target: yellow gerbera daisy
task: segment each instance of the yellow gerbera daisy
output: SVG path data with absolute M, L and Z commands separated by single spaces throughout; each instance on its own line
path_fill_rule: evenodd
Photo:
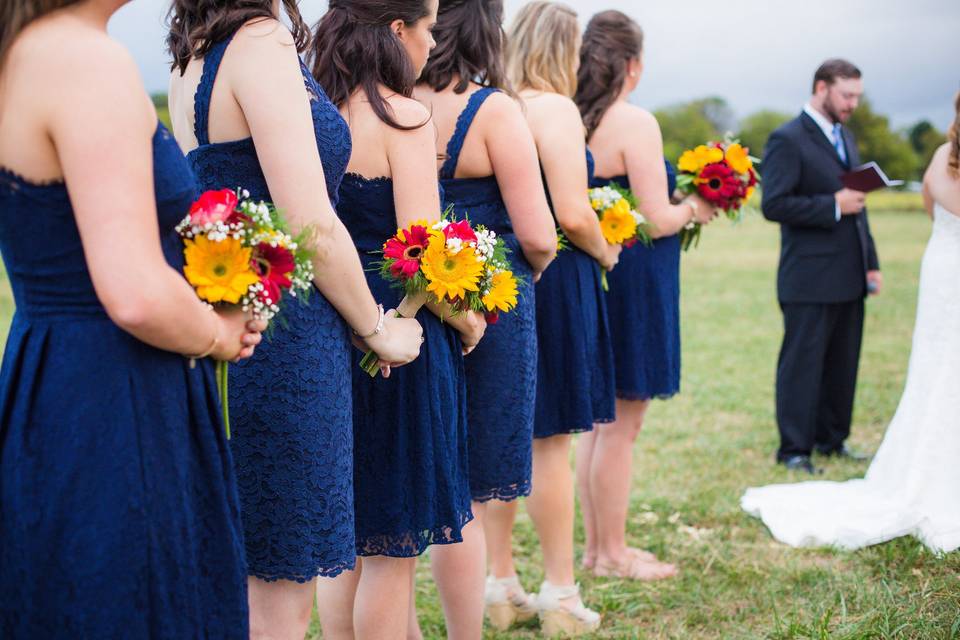
M 603 212 L 600 219 L 600 224 L 603 236 L 609 244 L 621 244 L 636 235 L 636 222 L 631 213 L 629 204 L 626 199 L 622 199 Z
M 447 298 L 452 299 L 464 298 L 467 291 L 479 291 L 479 280 L 483 270 L 483 265 L 478 259 L 474 250 L 465 246 L 455 255 L 446 249 L 446 237 L 442 231 L 432 230 L 430 234 L 430 240 L 421 260 L 421 269 L 428 282 L 427 290 L 431 292 L 439 299 Z
M 730 167 L 735 171 L 742 174 L 747 173 L 753 165 L 749 157 L 747 150 L 738 143 L 734 143 L 728 147 L 725 154 L 725 158 Z
M 195 287 L 200 298 L 211 303 L 225 302 L 237 304 L 250 286 L 258 281 L 258 277 L 250 265 L 251 249 L 243 247 L 238 239 L 228 238 L 218 242 L 210 241 L 203 235 L 195 238 L 185 240 L 185 263 L 184 272 L 189 283 Z
M 505 312 L 508 312 L 516 306 L 518 298 L 518 290 L 516 280 L 511 271 L 502 271 L 492 275 L 490 291 L 481 299 L 487 311 L 494 311 L 494 309 Z
M 682 172 L 697 174 L 708 164 L 719 162 L 724 159 L 724 154 L 722 150 L 712 146 L 700 145 L 693 149 L 685 151 L 681 156 L 678 162 L 678 168 Z

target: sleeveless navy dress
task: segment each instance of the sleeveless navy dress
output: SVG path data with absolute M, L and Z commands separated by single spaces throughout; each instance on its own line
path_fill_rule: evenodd
M 341 316 L 316 289 L 305 306 L 301 300 L 289 301 L 252 359 L 230 367 L 229 390 L 232 433 L 231 445 L 236 465 L 250 575 L 266 580 L 283 579 L 304 582 L 319 576 L 331 577 L 354 567 L 352 435 L 349 332 Z M 255 200 L 272 200 L 251 138 L 211 144 L 208 135 L 209 102 L 219 66 L 231 39 L 216 44 L 205 57 L 201 81 L 195 97 L 195 133 L 200 146 L 188 154 L 202 189 L 246 188 Z M 352 147 L 347 125 L 301 61 L 301 68 L 310 100 L 317 143 L 323 165 L 328 194 L 334 202 Z
M 192 368 L 184 356 L 149 346 L 114 325 L 96 298 L 65 183 L 36 184 L 0 168 L 0 246 L 17 307 L 6 344 L 0 380 L 0 638 L 247 638 L 248 618 L 242 535 L 234 472 L 220 414 L 212 362 L 205 359 Z M 153 135 L 154 187 L 162 245 L 167 262 L 179 271 L 183 263 L 183 245 L 174 230 L 196 196 L 196 184 L 179 147 L 162 124 Z
M 608 275 L 609 293 L 607 301 L 610 326 L 613 336 L 617 397 L 629 400 L 665 399 L 677 394 L 680 386 L 680 335 L 679 290 L 680 246 L 679 235 L 656 239 L 650 248 L 639 243 L 622 251 L 617 268 Z M 613 182 L 629 190 L 628 176 L 616 176 L 611 178 L 595 178 L 591 186 L 603 186 Z M 665 160 L 670 195 L 676 187 L 676 174 L 671 164 Z
M 569 248 L 560 252 L 536 285 L 536 314 L 539 354 L 534 436 L 538 438 L 592 430 L 593 424 L 612 422 L 615 416 L 614 358 L 607 316 L 606 300 L 602 290 L 600 267 L 594 259 L 571 243 Z M 587 149 L 588 180 L 592 180 L 594 167 L 593 155 Z
M 446 158 L 440 170 L 440 178 L 445 196 L 445 206 L 452 206 L 455 217 L 486 226 L 502 238 L 511 252 L 509 256 L 514 274 L 518 279 L 519 298 L 516 308 L 500 316 L 498 323 L 489 325 L 479 345 L 465 359 L 467 387 L 468 439 L 471 493 L 474 501 L 509 500 L 530 494 L 537 358 L 536 319 L 532 269 L 526 260 L 516 237 L 495 176 L 479 178 L 455 178 L 456 167 L 468 131 L 478 111 L 486 99 L 498 90 L 482 87 L 471 95 L 465 108 L 458 118 L 454 133 L 448 144 Z
M 372 378 L 358 366 L 362 356 L 358 350 L 353 359 L 354 480 L 356 513 L 356 554 L 407 557 L 419 555 L 430 545 L 462 542 L 461 528 L 472 519 L 468 474 L 466 392 L 461 343 L 457 332 L 424 307 L 415 317 L 422 326 L 424 339 L 418 359 L 392 371 L 390 378 Z M 338 212 L 357 247 L 373 296 L 387 308 L 396 308 L 403 295 L 381 278 L 376 267 L 384 242 L 396 233 L 398 225 L 394 206 L 393 181 L 385 177 L 368 179 L 348 172 L 341 186 Z

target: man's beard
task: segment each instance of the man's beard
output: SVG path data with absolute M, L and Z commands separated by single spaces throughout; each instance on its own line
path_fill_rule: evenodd
M 845 114 L 834 106 L 829 96 L 824 102 L 824 110 L 827 114 L 833 123 L 844 123 L 849 117 L 852 112 L 849 112 Z

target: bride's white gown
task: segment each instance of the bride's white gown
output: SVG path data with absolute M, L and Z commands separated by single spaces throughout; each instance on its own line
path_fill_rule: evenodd
M 934 208 L 933 231 L 922 261 L 917 315 L 905 389 L 898 408 L 865 478 L 843 482 L 809 482 L 749 488 L 740 501 L 744 510 L 762 520 L 777 540 L 792 546 L 832 546 L 854 549 L 913 534 L 932 550 L 945 552 L 960 548 L 960 218 L 938 204 Z

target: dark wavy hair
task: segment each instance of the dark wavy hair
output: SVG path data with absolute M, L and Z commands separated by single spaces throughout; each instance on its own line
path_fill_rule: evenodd
M 18 35 L 30 24 L 41 17 L 56 10 L 78 3 L 81 0 L 1 0 L 0 5 L 0 71 L 3 66 L 10 48 Z
M 506 37 L 502 24 L 504 11 L 502 0 L 439 0 L 438 20 L 433 32 L 437 45 L 418 81 L 439 92 L 450 85 L 455 76 L 459 78 L 453 92 L 460 94 L 466 91 L 471 81 L 482 85 L 510 91 L 505 71 L 503 50 Z
M 954 178 L 960 177 L 960 91 L 955 96 L 954 104 L 955 108 L 955 115 L 954 120 L 948 131 L 948 139 L 950 144 L 948 162 L 948 170 Z
M 402 43 L 390 27 L 391 22 L 400 19 L 407 25 L 412 25 L 429 14 L 426 0 L 329 0 L 329 10 L 315 26 L 310 62 L 313 74 L 332 102 L 339 107 L 346 103 L 356 89 L 362 88 L 372 108 L 381 121 L 396 129 L 411 130 L 424 125 L 402 126 L 395 118 L 391 107 L 379 92 L 379 84 L 404 97 L 412 97 L 416 81 L 416 71 Z
M 169 31 L 166 42 L 173 59 L 171 69 L 178 69 L 183 74 L 191 58 L 203 58 L 212 46 L 228 38 L 248 22 L 257 18 L 274 19 L 272 0 L 173 0 L 167 15 L 167 24 Z M 292 33 L 298 52 L 304 52 L 309 44 L 310 32 L 298 9 L 298 0 L 282 0 L 282 4 L 290 20 Z
M 589 140 L 606 112 L 618 97 L 626 77 L 628 61 L 641 55 L 643 44 L 643 31 L 637 23 L 620 11 L 609 10 L 597 14 L 589 21 L 583 36 L 577 82 L 577 90 L 574 99 L 580 111 Z

